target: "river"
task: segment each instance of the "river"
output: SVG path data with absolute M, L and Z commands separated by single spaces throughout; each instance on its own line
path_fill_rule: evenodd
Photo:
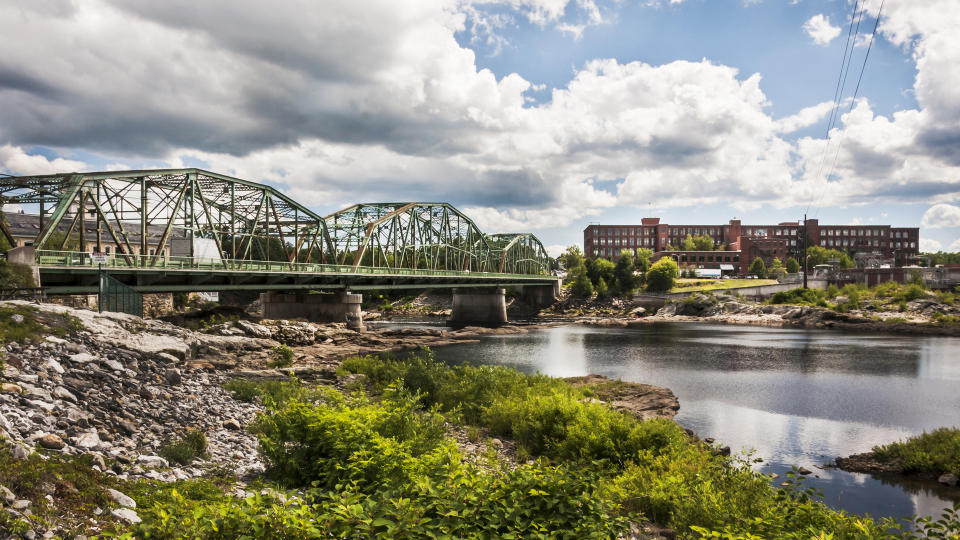
M 898 482 L 818 467 L 832 458 L 870 450 L 873 445 L 896 440 L 939 427 L 960 425 L 960 338 L 847 334 L 829 331 L 686 323 L 659 323 L 639 328 L 598 328 L 573 325 L 514 335 L 488 337 L 477 343 L 436 348 L 436 358 L 449 363 L 504 364 L 523 370 L 564 377 L 596 373 L 610 377 L 668 387 L 678 396 L 681 405 L 676 420 L 702 437 L 711 437 L 733 449 L 753 449 L 764 461 L 756 466 L 764 472 L 783 474 L 796 464 L 814 471 L 806 483 L 823 491 L 826 504 L 854 513 L 880 516 L 938 515 L 960 497 L 960 490 L 917 482 Z

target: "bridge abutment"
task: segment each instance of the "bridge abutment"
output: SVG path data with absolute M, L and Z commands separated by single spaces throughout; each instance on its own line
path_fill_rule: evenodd
M 487 326 L 498 326 L 508 323 L 504 288 L 487 288 L 453 289 L 453 307 L 449 323 L 453 326 L 482 325 Z
M 282 319 L 303 318 L 316 322 L 345 322 L 349 329 L 360 331 L 366 330 L 363 323 L 361 309 L 362 295 L 348 292 L 344 292 L 333 294 L 288 294 L 272 292 L 267 292 L 260 295 L 263 311 L 263 317 L 269 319 Z

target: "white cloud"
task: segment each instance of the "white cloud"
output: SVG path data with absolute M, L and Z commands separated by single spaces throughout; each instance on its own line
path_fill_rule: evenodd
M 827 45 L 841 33 L 841 28 L 830 24 L 830 18 L 821 14 L 817 14 L 808 19 L 803 25 L 803 29 L 813 40 L 818 45 Z
M 958 239 L 954 241 L 948 246 L 948 251 L 953 252 L 960 252 L 960 239 Z
M 930 207 L 924 214 L 921 221 L 922 226 L 928 228 L 960 227 L 960 207 L 948 204 L 937 204 Z
M 780 133 L 791 133 L 799 129 L 807 127 L 816 123 L 829 113 L 834 104 L 832 101 L 827 101 L 800 110 L 797 114 L 782 118 L 776 121 L 777 129 Z
M 0 168 L 14 175 L 32 175 L 51 174 L 61 172 L 75 172 L 89 170 L 89 166 L 83 162 L 59 158 L 51 160 L 42 155 L 34 154 L 29 154 L 20 147 L 9 145 L 1 145 L 0 150 Z
M 920 238 L 919 243 L 919 248 L 921 252 L 937 252 L 942 250 L 942 245 L 939 241 L 927 238 Z

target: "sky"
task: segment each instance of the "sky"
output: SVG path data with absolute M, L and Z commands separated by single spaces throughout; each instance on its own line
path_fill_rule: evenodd
M 960 0 L 246 0 L 5 0 L 0 7 L 5 46 L 0 59 L 0 172 L 13 175 L 168 167 L 198 167 L 275 186 L 324 215 L 358 202 L 439 201 L 454 203 L 487 232 L 535 232 L 553 255 L 581 241 L 588 224 L 634 224 L 651 215 L 667 223 L 721 224 L 734 217 L 757 225 L 797 220 L 806 214 L 824 223 L 920 226 L 922 250 L 960 251 L 960 53 Z

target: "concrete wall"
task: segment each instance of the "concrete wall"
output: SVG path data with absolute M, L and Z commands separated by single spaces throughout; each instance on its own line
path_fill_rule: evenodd
M 717 293 L 738 294 L 746 298 L 757 300 L 767 298 L 778 292 L 782 292 L 803 287 L 802 281 L 798 283 L 783 283 L 716 290 L 710 292 Z M 682 293 L 661 294 L 638 293 L 633 299 L 648 310 L 661 308 L 668 300 L 680 299 L 694 293 L 690 292 L 680 292 Z M 828 286 L 828 281 L 820 279 L 808 279 L 808 288 L 819 290 L 826 290 Z
M 33 287 L 40 287 L 40 278 L 38 266 L 36 265 L 35 250 L 34 246 L 22 246 L 13 248 L 7 251 L 7 261 L 11 264 L 23 265 L 29 268 L 33 279 Z
M 286 319 L 303 318 L 317 322 L 346 322 L 348 328 L 359 330 L 364 329 L 361 312 L 362 295 L 350 293 L 324 294 L 288 294 L 273 292 L 261 293 L 261 300 L 263 307 L 263 317 L 269 319 Z

